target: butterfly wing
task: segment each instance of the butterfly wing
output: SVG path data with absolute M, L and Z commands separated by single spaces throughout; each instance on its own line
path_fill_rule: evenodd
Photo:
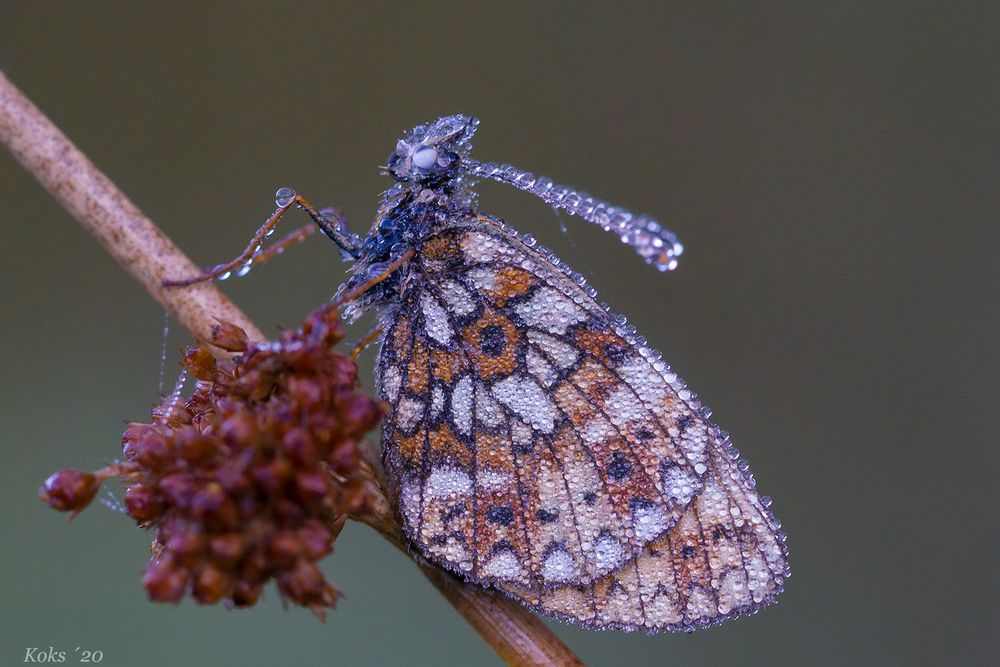
M 644 616 L 642 598 L 651 591 L 678 610 L 696 597 L 696 585 L 723 586 L 692 566 L 687 579 L 656 561 L 695 530 L 698 506 L 709 483 L 726 497 L 736 495 L 719 467 L 728 463 L 717 429 L 702 417 L 689 393 L 652 351 L 642 345 L 579 284 L 491 219 L 475 218 L 426 238 L 413 260 L 417 274 L 386 333 L 378 365 L 380 390 L 392 407 L 384 425 L 385 457 L 405 532 L 427 557 L 475 582 L 495 585 L 538 609 L 598 627 L 665 627 L 684 622 L 687 616 Z
M 783 534 L 767 508 L 769 501 L 758 496 L 748 476 L 736 466 L 723 445 L 713 443 L 703 489 L 669 534 L 647 545 L 636 559 L 592 584 L 538 590 L 504 583 L 499 587 L 537 611 L 597 629 L 617 628 L 652 632 L 686 630 L 713 625 L 739 615 L 752 612 L 769 603 L 779 594 L 788 571 Z

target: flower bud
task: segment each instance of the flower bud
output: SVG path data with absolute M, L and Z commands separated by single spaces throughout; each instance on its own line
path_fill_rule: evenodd
M 170 446 L 165 436 L 154 429 L 150 429 L 141 436 L 132 449 L 133 454 L 130 459 L 141 466 L 154 471 L 160 471 L 172 462 Z
M 304 548 L 300 540 L 292 533 L 285 531 L 280 531 L 273 535 L 268 546 L 268 555 L 274 566 L 283 569 L 291 567 L 303 554 Z
M 328 554 L 332 551 L 333 534 L 320 522 L 315 520 L 308 520 L 297 532 L 297 536 L 303 547 L 306 554 L 310 559 L 317 560 Z
M 318 462 L 319 452 L 315 442 L 309 432 L 305 428 L 295 427 L 285 433 L 282 442 L 284 448 L 298 464 L 306 466 L 313 466 Z
M 228 566 L 234 565 L 238 560 L 242 558 L 245 552 L 246 539 L 241 533 L 228 533 L 212 537 L 210 541 L 210 549 L 213 555 L 219 563 Z
M 382 415 L 381 405 L 373 399 L 364 395 L 351 393 L 346 393 L 337 397 L 336 403 L 339 410 L 345 432 L 356 434 L 363 434 L 373 429 Z
M 168 501 L 174 505 L 182 508 L 186 508 L 190 506 L 193 497 L 197 490 L 197 484 L 191 475 L 184 472 L 176 472 L 163 477 L 160 481 L 159 486 L 159 490 Z
M 350 357 L 337 355 L 329 360 L 330 367 L 329 374 L 329 380 L 332 384 L 353 387 L 357 381 L 358 375 L 358 369 L 356 364 Z
M 152 424 L 138 423 L 131 423 L 122 436 L 122 448 L 123 454 L 127 460 L 134 461 L 137 452 L 138 444 L 147 433 L 156 430 Z
M 200 380 L 210 380 L 216 369 L 216 360 L 206 348 L 200 346 L 196 347 L 192 346 L 187 346 L 183 352 L 183 360 L 185 369 L 193 376 Z
M 245 607 L 254 605 L 259 598 L 263 587 L 257 583 L 250 582 L 243 580 L 237 580 L 233 587 L 231 598 L 232 605 L 236 607 Z
M 324 387 L 319 381 L 312 377 L 293 376 L 288 378 L 287 389 L 288 393 L 295 401 L 299 405 L 309 408 L 319 405 L 323 401 Z
M 244 414 L 237 414 L 226 418 L 219 427 L 219 435 L 225 444 L 231 447 L 236 447 L 245 446 L 253 444 L 253 439 L 257 431 L 257 426 L 255 421 L 252 416 Z
M 326 584 L 323 574 L 315 564 L 305 559 L 297 560 L 293 567 L 279 575 L 278 579 L 279 589 L 295 602 L 305 605 L 310 604 L 324 593 Z
M 356 468 L 360 459 L 360 453 L 356 441 L 348 439 L 338 441 L 332 448 L 327 460 L 336 472 L 344 474 L 351 472 Z
M 229 352 L 245 352 L 248 348 L 248 338 L 246 332 L 241 328 L 229 322 L 220 321 L 211 327 L 210 340 L 213 345 Z
M 325 472 L 321 470 L 300 472 L 295 479 L 295 487 L 302 499 L 308 501 L 315 501 L 325 497 L 328 493 L 332 486 L 330 476 Z
M 195 576 L 192 587 L 192 595 L 200 604 L 214 604 L 225 596 L 232 583 L 232 576 L 210 565 L 201 568 Z
M 253 468 L 251 474 L 258 487 L 268 493 L 277 493 L 287 480 L 291 473 L 291 467 L 288 462 L 283 459 L 276 459 L 268 463 L 259 464 Z
M 192 426 L 180 430 L 174 436 L 174 448 L 178 456 L 189 463 L 199 463 L 211 458 L 218 450 L 215 440 L 204 435 Z
M 145 523 L 152 521 L 162 515 L 164 508 L 162 500 L 153 488 L 144 484 L 134 484 L 125 491 L 124 503 L 128 514 L 138 522 Z
M 150 599 L 155 602 L 170 602 L 175 603 L 179 602 L 187 587 L 188 576 L 185 571 L 174 567 L 168 559 L 162 559 L 151 564 L 146 570 L 142 579 Z
M 196 556 L 199 556 L 204 550 L 206 543 L 205 535 L 196 529 L 192 529 L 172 535 L 166 543 L 166 550 L 171 554 L 179 559 L 189 560 Z
M 92 501 L 100 486 L 101 482 L 94 474 L 77 470 L 64 470 L 51 475 L 43 484 L 39 491 L 40 499 L 54 509 L 61 511 L 71 511 L 78 512 L 86 507 Z

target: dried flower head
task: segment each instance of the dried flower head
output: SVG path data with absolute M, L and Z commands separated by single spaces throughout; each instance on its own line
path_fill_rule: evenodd
M 39 496 L 56 510 L 79 512 L 92 500 L 104 479 L 118 475 L 127 486 L 124 501 L 126 511 L 140 525 L 154 530 L 153 555 L 142 580 L 152 601 L 177 602 L 187 593 L 200 603 L 209 604 L 223 600 L 236 607 L 254 605 L 267 581 L 274 578 L 282 597 L 312 610 L 322 618 L 340 595 L 315 564 L 332 550 L 332 543 L 346 515 L 363 511 L 368 501 L 366 477 L 361 470 L 358 442 L 378 424 L 383 410 L 377 401 L 357 392 L 357 367 L 351 358 L 332 352 L 344 335 L 337 310 L 329 306 L 313 312 L 298 331 L 284 333 L 279 342 L 252 344 L 241 329 L 225 322 L 214 326 L 212 344 L 241 355 L 220 363 L 203 346 L 186 349 L 183 365 L 199 382 L 187 401 L 169 400 L 154 409 L 152 423 L 131 423 L 122 437 L 124 460 L 94 473 L 69 470 L 56 473 L 44 483 Z

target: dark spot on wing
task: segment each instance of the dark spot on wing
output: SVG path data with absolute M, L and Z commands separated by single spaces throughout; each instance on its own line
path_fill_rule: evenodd
M 534 445 L 532 443 L 525 445 L 517 443 L 513 443 L 512 448 L 512 452 L 515 454 L 532 454 L 534 450 Z
M 497 506 L 489 509 L 487 513 L 487 521 L 491 523 L 506 526 L 510 525 L 514 519 L 514 513 L 510 506 Z
M 494 544 L 490 551 L 491 555 L 504 551 L 509 551 L 513 552 L 513 548 L 511 542 L 505 539 L 499 541 Z
M 553 553 L 557 551 L 566 551 L 565 543 L 561 541 L 552 540 L 544 549 L 542 554 L 543 558 L 546 558 Z
M 655 506 L 653 502 L 647 499 L 643 498 L 634 498 L 631 502 L 631 509 L 633 513 L 641 509 L 650 509 Z
M 624 360 L 629 355 L 629 348 L 618 342 L 610 342 L 602 345 L 601 347 L 606 359 L 612 363 L 616 364 Z
M 480 336 L 480 348 L 484 355 L 493 358 L 499 357 L 503 353 L 506 346 L 506 336 L 504 330 L 499 326 L 495 324 L 490 324 L 482 329 Z
M 676 426 L 682 434 L 692 422 L 693 420 L 690 415 L 683 415 L 676 421 Z
M 608 473 L 610 478 L 614 481 L 619 481 L 629 476 L 631 469 L 631 465 L 624 455 L 620 452 L 615 452 L 611 455 L 608 467 Z
M 554 521 L 558 518 L 558 511 L 550 511 L 543 509 L 539 509 L 536 513 L 536 518 L 539 522 L 544 523 L 550 523 Z
M 712 534 L 712 539 L 713 543 L 717 543 L 724 538 L 732 538 L 731 530 L 724 526 L 718 524 L 714 526 Z

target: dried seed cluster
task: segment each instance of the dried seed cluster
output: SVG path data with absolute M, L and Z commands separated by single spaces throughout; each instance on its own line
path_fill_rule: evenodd
M 359 470 L 359 440 L 376 426 L 383 410 L 376 400 L 357 392 L 357 368 L 352 360 L 331 350 L 344 335 L 336 309 L 328 307 L 315 311 L 298 331 L 285 333 L 279 343 L 249 344 L 242 329 L 222 323 L 213 330 L 213 345 L 240 354 L 231 362 L 220 363 L 203 347 L 187 349 L 184 366 L 199 382 L 187 401 L 168 401 L 154 409 L 152 424 L 131 424 L 122 437 L 125 460 L 93 473 L 69 470 L 56 473 L 42 486 L 40 497 L 56 510 L 79 512 L 92 500 L 103 480 L 117 475 L 128 485 L 124 500 L 126 511 L 137 523 L 156 530 L 151 561 L 142 579 L 152 601 L 177 602 L 188 592 L 201 604 L 225 600 L 234 607 L 254 605 L 268 579 L 274 578 L 283 597 L 323 615 L 340 594 L 325 578 L 315 563 L 331 551 L 333 539 L 346 514 L 363 510 L 367 499 L 366 483 Z

